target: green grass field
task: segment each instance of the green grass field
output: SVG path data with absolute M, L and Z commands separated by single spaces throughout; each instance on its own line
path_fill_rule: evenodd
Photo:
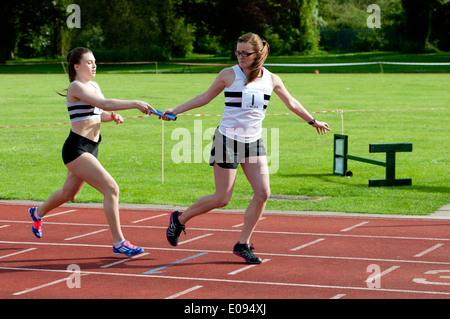
M 270 156 L 274 156 L 271 137 L 277 128 L 279 135 L 279 160 L 277 172 L 270 175 L 272 195 L 325 197 L 321 200 L 268 200 L 267 209 L 337 211 L 371 213 L 426 215 L 450 202 L 450 108 L 450 74 L 280 74 L 290 92 L 311 112 L 344 110 L 344 133 L 349 135 L 349 154 L 383 160 L 383 154 L 369 154 L 368 143 L 413 142 L 413 152 L 397 154 L 397 178 L 412 178 L 413 186 L 368 188 L 368 179 L 384 178 L 384 168 L 349 160 L 349 169 L 355 174 L 351 179 L 333 175 L 333 133 L 341 133 L 341 117 L 336 112 L 318 113 L 316 117 L 331 124 L 332 132 L 322 137 L 295 115 L 267 115 L 263 125 L 268 131 L 266 147 Z M 121 126 L 106 122 L 102 127 L 102 141 L 99 159 L 116 180 L 121 190 L 121 202 L 163 204 L 188 206 L 200 196 L 212 193 L 214 189 L 212 169 L 205 161 L 194 163 L 194 142 L 197 149 L 209 151 L 209 140 L 202 136 L 206 130 L 215 128 L 221 120 L 218 116 L 179 116 L 178 122 L 164 122 L 164 184 L 161 180 L 161 143 L 162 123 L 155 117 L 129 118 Z M 61 159 L 61 147 L 70 129 L 70 125 L 3 128 L 7 126 L 37 125 L 69 122 L 64 99 L 54 92 L 67 88 L 68 80 L 64 74 L 40 74 L 36 75 L 0 75 L 0 199 L 23 199 L 44 200 L 65 181 L 66 169 Z M 183 102 L 206 89 L 214 79 L 215 74 L 113 74 L 99 73 L 96 78 L 106 98 L 141 99 L 162 110 Z M 251 199 L 252 191 L 240 168 L 234 193 L 228 208 L 245 208 Z M 181 142 L 171 135 L 186 129 L 190 132 L 191 163 L 174 163 L 171 152 Z M 190 113 L 222 114 L 223 96 L 221 95 L 208 105 Z M 101 194 L 86 185 L 76 200 L 82 202 L 102 202 Z M 290 112 L 274 94 L 266 113 L 273 114 Z M 137 110 L 120 112 L 125 118 L 140 115 Z M 202 130 L 194 137 L 194 122 Z
M 310 56 L 269 56 L 266 62 L 268 64 L 334 64 L 366 62 L 385 62 L 430 63 L 450 63 L 450 52 L 445 52 L 421 54 L 402 54 L 395 52 L 361 52 L 359 53 L 335 54 L 321 54 Z M 224 66 L 220 64 L 233 64 L 237 61 L 228 57 L 220 57 L 194 54 L 190 57 L 173 59 L 167 62 L 149 63 L 124 64 L 104 63 L 109 61 L 96 61 L 99 65 L 99 73 L 114 74 L 122 73 L 129 74 L 162 73 L 218 73 Z M 321 73 L 450 73 L 450 65 L 397 65 L 376 63 L 371 65 L 331 66 L 297 66 L 293 67 L 277 66 L 269 67 L 274 73 L 313 73 L 316 69 Z M 0 66 L 0 74 L 28 74 L 32 73 L 49 74 L 58 74 L 64 72 L 65 67 L 65 58 L 54 59 L 33 58 L 35 59 L 16 59 Z M 194 65 L 185 65 L 190 62 Z

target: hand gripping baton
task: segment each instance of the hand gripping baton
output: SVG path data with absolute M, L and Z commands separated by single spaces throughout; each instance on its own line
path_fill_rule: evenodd
M 165 114 L 165 116 L 167 116 L 171 121 L 175 121 L 177 120 L 177 116 L 170 114 Z M 157 109 L 155 114 L 155 112 L 151 110 L 150 112 L 153 114 L 159 116 L 160 118 L 163 112 L 158 110 Z

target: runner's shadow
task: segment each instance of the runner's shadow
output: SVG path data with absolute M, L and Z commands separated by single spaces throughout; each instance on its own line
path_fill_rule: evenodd
M 203 265 L 205 266 L 210 265 L 246 265 L 248 264 L 243 261 L 242 261 L 236 260 L 238 261 L 216 261 L 194 262 L 186 262 L 175 264 L 170 265 L 166 264 L 152 265 L 147 265 L 148 273 L 151 274 L 165 273 L 167 269 L 178 267 L 185 267 Z
M 1 271 L 10 272 L 23 271 L 19 268 L 30 269 L 46 269 L 67 270 L 67 267 L 74 264 L 80 267 L 81 271 L 97 271 L 104 268 L 101 267 L 107 265 L 129 258 L 125 256 L 121 257 L 95 257 L 75 258 L 41 259 L 5 260 L 1 260 L 1 265 L 5 267 L 17 268 L 19 269 L 1 269 Z M 106 268 L 118 269 L 122 268 L 131 269 L 148 269 L 148 264 L 142 262 L 138 265 L 134 263 L 135 260 L 146 261 L 154 261 L 154 258 L 146 258 L 145 257 L 138 259 L 133 259 L 125 261 L 116 265 L 112 265 Z

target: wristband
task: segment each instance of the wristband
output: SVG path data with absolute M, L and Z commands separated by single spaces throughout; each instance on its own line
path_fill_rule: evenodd
M 309 125 L 313 125 L 316 121 L 316 119 L 314 116 L 313 119 L 309 122 L 308 123 Z

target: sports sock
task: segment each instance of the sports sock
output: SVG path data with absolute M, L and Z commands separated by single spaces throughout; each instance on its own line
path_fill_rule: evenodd
M 43 217 L 42 218 L 37 215 L 37 208 L 36 208 L 33 213 L 35 218 L 38 220 L 41 220 Z
M 115 248 L 121 247 L 120 246 L 124 243 L 125 243 L 126 240 L 125 239 L 117 243 L 112 244 L 116 247 Z

